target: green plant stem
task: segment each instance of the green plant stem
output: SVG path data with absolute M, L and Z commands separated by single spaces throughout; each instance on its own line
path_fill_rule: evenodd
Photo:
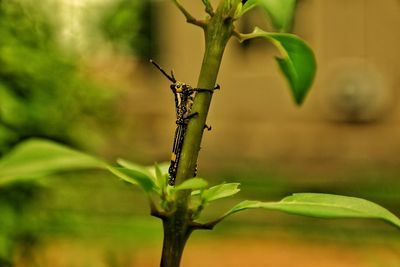
M 164 237 L 162 254 L 160 267 L 179 267 L 184 247 L 192 231 L 187 223 L 185 214 L 178 213 L 173 216 L 164 219 L 163 221 Z
M 204 28 L 205 32 L 205 51 L 202 65 L 197 87 L 213 90 L 216 84 L 218 74 L 222 58 L 226 45 L 234 30 L 233 22 L 230 16 L 232 7 L 229 3 L 233 2 L 228 0 L 222 2 L 218 8 L 215 14 L 206 25 Z M 192 113 L 198 113 L 198 115 L 189 121 L 187 132 L 185 137 L 179 164 L 176 180 L 178 184 L 189 178 L 194 176 L 199 151 L 205 125 L 212 97 L 212 94 L 205 92 L 199 92 L 196 96 L 192 109 Z
M 205 51 L 202 65 L 197 87 L 208 89 L 213 91 L 216 84 L 218 74 L 223 54 L 227 43 L 234 31 L 233 21 L 233 17 L 240 0 L 226 0 L 221 1 L 216 11 L 209 21 L 202 26 L 205 36 Z M 175 212 L 163 219 L 164 235 L 163 249 L 161 263 L 161 267 L 179 267 L 184 246 L 194 228 L 192 223 L 191 212 L 188 207 L 190 192 L 186 190 L 182 190 L 177 193 L 176 206 Z M 177 174 L 176 181 L 177 185 L 194 176 L 199 151 L 205 125 L 212 97 L 212 93 L 206 92 L 199 92 L 196 96 L 193 104 L 192 111 L 199 114 L 190 120 L 185 137 Z M 186 11 L 184 13 L 185 17 L 189 16 Z

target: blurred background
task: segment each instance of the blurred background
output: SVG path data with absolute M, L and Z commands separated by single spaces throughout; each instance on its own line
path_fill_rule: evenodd
M 292 30 L 308 42 L 315 52 L 319 66 L 316 81 L 303 106 L 299 108 L 294 105 L 287 86 L 273 59 L 277 52 L 274 47 L 263 41 L 253 41 L 241 45 L 232 39 L 225 53 L 218 81 L 222 88 L 214 94 L 208 121 L 214 130 L 205 133 L 199 160 L 199 176 L 209 178 L 211 185 L 223 182 L 241 182 L 242 191 L 237 197 L 223 201 L 208 210 L 207 216 L 216 216 L 243 199 L 277 200 L 294 192 L 320 192 L 362 197 L 377 202 L 400 216 L 400 107 L 399 103 L 400 37 L 400 2 L 396 0 L 345 0 L 333 1 L 299 0 Z M 5 155 L 17 144 L 31 137 L 48 138 L 112 161 L 121 158 L 148 165 L 169 160 L 174 131 L 174 104 L 168 81 L 148 61 L 152 58 L 167 70 L 173 69 L 179 80 L 195 85 L 202 61 L 203 35 L 199 29 L 187 24 L 171 1 L 117 0 L 41 0 L 0 0 L 0 156 Z M 150 216 L 145 198 L 138 189 L 129 187 L 107 173 L 92 171 L 66 174 L 30 182 L 0 186 L 0 266 L 8 266 L 6 260 L 12 258 L 16 266 L 87 267 L 158 266 L 162 242 L 161 222 Z M 270 212 L 251 211 L 229 218 L 213 231 L 194 233 L 183 256 L 183 266 L 294 266 L 335 266 L 400 267 L 400 235 L 394 228 L 377 221 L 309 219 Z M 241 32 L 250 32 L 255 25 L 272 30 L 261 11 L 253 10 L 237 25 Z M 196 17 L 204 17 L 201 1 L 182 1 Z

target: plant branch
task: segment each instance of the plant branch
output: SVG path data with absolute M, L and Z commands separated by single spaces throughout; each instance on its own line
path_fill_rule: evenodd
M 243 42 L 244 40 L 243 41 L 241 36 L 242 34 L 236 30 L 233 31 L 233 35 L 239 42 Z
M 254 32 L 243 34 L 245 33 L 241 33 L 235 30 L 233 32 L 233 36 L 240 42 L 247 41 L 245 40 L 262 37 L 267 38 L 266 32 L 259 28 L 260 27 L 254 27 L 256 28 L 252 31 Z M 271 40 L 272 42 L 274 41 L 272 40 Z
M 197 88 L 203 88 L 211 90 L 215 87 L 220 66 L 225 47 L 232 34 L 234 27 L 232 21 L 226 19 L 238 5 L 240 1 L 221 1 L 214 15 L 207 23 L 205 30 L 205 52 L 197 86 Z M 203 132 L 212 98 L 212 94 L 201 92 L 197 92 L 192 109 L 192 112 L 199 115 L 189 121 L 182 149 L 176 180 L 178 184 L 191 177 L 193 177 L 202 138 Z
M 198 26 L 204 29 L 206 25 L 206 24 L 204 21 L 200 20 L 197 19 L 193 16 L 183 7 L 179 1 L 180 0 L 172 0 L 185 17 L 187 22 L 194 25 Z
M 251 39 L 259 37 L 260 36 L 254 33 L 255 32 L 247 34 L 240 33 L 236 31 L 234 31 L 233 36 L 235 36 L 236 39 L 241 43 L 249 39 Z
M 201 223 L 194 221 L 191 222 L 190 225 L 191 226 L 193 230 L 211 230 L 220 222 L 230 215 L 229 213 L 225 213 L 220 217 L 214 220 L 210 221 L 206 223 Z
M 213 16 L 205 22 L 196 20 L 179 2 L 179 0 L 173 0 L 175 4 L 180 10 L 186 18 L 188 23 L 194 24 L 203 28 L 205 35 L 205 51 L 202 66 L 197 85 L 197 88 L 204 88 L 213 91 L 215 87 L 222 58 L 226 45 L 233 33 L 234 28 L 232 16 L 240 3 L 240 0 L 225 0 L 221 1 Z M 203 225 L 194 221 L 190 210 L 188 206 L 190 195 L 190 190 L 180 190 L 176 193 L 176 197 L 174 213 L 163 219 L 164 237 L 163 249 L 161 263 L 160 267 L 179 267 L 179 265 L 185 244 L 192 231 L 196 229 L 212 229 L 212 225 Z M 191 112 L 199 114 L 189 121 L 183 143 L 176 178 L 177 185 L 194 176 L 203 133 L 212 96 L 209 92 L 198 92 L 195 97 Z M 210 8 L 207 9 L 207 1 L 203 1 L 206 6 L 206 12 L 210 12 Z
M 205 224 L 196 222 L 191 222 L 190 225 L 191 229 L 194 230 L 212 230 L 214 228 L 215 224 L 208 224 L 210 223 Z
M 214 11 L 212 6 L 208 0 L 202 0 L 203 4 L 205 5 L 205 9 L 206 13 L 208 13 L 211 17 L 214 16 Z

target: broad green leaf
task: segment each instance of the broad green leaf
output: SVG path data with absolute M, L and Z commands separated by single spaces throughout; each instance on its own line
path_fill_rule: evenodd
M 390 223 L 400 228 L 400 219 L 392 213 L 379 205 L 367 200 L 353 197 L 327 194 L 309 193 L 299 193 L 285 198 L 278 202 L 243 201 L 234 207 L 223 216 L 225 217 L 236 212 L 248 209 L 261 208 L 272 210 L 282 211 L 287 213 L 311 217 L 334 219 L 339 218 L 363 218 L 380 219 Z
M 153 191 L 159 193 L 159 189 L 154 182 L 153 178 L 147 173 L 141 171 L 137 169 L 131 169 L 119 167 L 111 167 L 111 166 L 107 168 L 114 174 L 123 180 L 127 182 L 135 185 L 139 185 L 145 192 L 149 192 Z
M 208 183 L 207 181 L 201 178 L 192 178 L 187 180 L 186 180 L 180 184 L 175 187 L 175 190 L 186 190 L 191 189 L 189 190 L 201 189 L 207 187 Z
M 254 38 L 261 37 L 270 41 L 277 47 L 281 54 L 281 57 L 277 57 L 276 59 L 281 70 L 288 81 L 294 99 L 297 104 L 301 105 L 314 80 L 316 69 L 316 61 L 312 50 L 304 41 L 297 36 L 292 34 L 278 33 L 272 33 L 263 31 L 256 27 L 253 32 L 249 34 L 241 34 L 241 41 Z
M 208 202 L 227 197 L 234 195 L 240 191 L 241 190 L 237 187 L 241 184 L 239 183 L 224 183 L 226 184 L 222 184 L 214 186 L 208 189 L 204 190 L 202 197 Z
M 105 169 L 107 164 L 100 160 L 88 155 L 52 141 L 41 139 L 31 139 L 17 145 L 11 152 L 0 160 L 0 185 L 4 185 L 10 183 L 19 181 L 37 178 L 61 172 L 79 170 L 100 168 Z
M 290 31 L 292 25 L 296 4 L 296 0 L 249 0 L 243 5 L 242 10 L 242 15 L 248 11 L 257 6 L 261 7 L 267 14 L 272 24 L 275 29 L 281 32 L 285 32 Z

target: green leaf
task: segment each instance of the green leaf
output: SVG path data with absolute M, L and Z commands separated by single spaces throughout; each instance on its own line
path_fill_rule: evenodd
M 236 205 L 223 216 L 225 217 L 234 213 L 248 209 L 260 208 L 260 204 L 263 202 L 257 201 L 245 200 Z
M 175 187 L 175 190 L 189 190 L 201 189 L 207 187 L 208 183 L 207 181 L 201 178 L 192 178 L 187 180 L 186 180 L 180 184 Z
M 165 177 L 160 168 L 158 164 L 156 163 L 155 162 L 154 168 L 154 172 L 157 179 L 158 180 L 164 180 L 163 178 Z
M 299 193 L 285 198 L 278 202 L 243 201 L 234 207 L 222 217 L 225 217 L 236 212 L 248 209 L 261 208 L 272 210 L 282 211 L 287 213 L 304 216 L 330 219 L 347 218 L 364 218 L 381 219 L 394 225 L 400 229 L 400 219 L 392 213 L 379 205 L 367 200 L 353 197 L 327 194 L 309 193 Z
M 291 30 L 296 4 L 296 0 L 248 0 L 243 6 L 242 11 L 242 15 L 248 11 L 257 6 L 261 7 L 267 14 L 270 19 L 272 24 L 275 29 L 281 32 L 286 32 Z
M 241 184 L 239 183 L 224 183 L 226 184 L 222 184 L 214 186 L 208 189 L 204 190 L 202 197 L 208 202 L 210 202 L 216 200 L 234 195 L 240 191 L 241 190 L 237 187 Z
M 124 159 L 117 159 L 117 163 L 124 168 L 134 170 L 145 173 L 150 176 L 151 175 L 151 171 L 149 171 L 148 167 L 138 164 L 134 163 Z
M 123 180 L 127 182 L 135 185 L 139 185 L 145 192 L 149 192 L 153 191 L 159 193 L 160 191 L 159 189 L 154 182 L 153 178 L 146 172 L 143 172 L 138 169 L 131 169 L 119 167 L 113 167 L 109 166 L 108 168 L 110 172 L 111 172 Z
M 117 163 L 121 166 L 128 169 L 140 172 L 152 178 L 152 179 L 155 183 L 156 181 L 159 188 L 166 188 L 167 184 L 167 179 L 169 164 L 171 163 L 165 162 L 160 164 L 159 166 L 156 162 L 156 164 L 151 166 L 143 166 L 129 161 L 124 159 L 117 159 Z
M 159 167 L 161 166 L 156 163 L 155 163 L 154 168 L 153 168 L 156 176 L 159 187 L 163 189 L 164 190 L 167 186 L 168 182 L 168 174 L 162 170 L 164 169 Z M 160 165 L 162 166 L 164 165 Z
M 37 178 L 61 172 L 78 170 L 99 168 L 104 169 L 106 168 L 106 163 L 100 160 L 88 155 L 52 141 L 41 139 L 31 139 L 17 145 L 11 152 L 0 160 L 0 185 L 16 182 L 21 180 L 25 180 Z
M 271 41 L 279 50 L 282 56 L 276 59 L 281 70 L 289 83 L 293 98 L 298 105 L 301 105 L 314 80 L 316 69 L 316 61 L 312 50 L 302 39 L 295 35 L 282 33 L 272 33 L 263 31 L 257 27 L 251 34 L 241 34 L 241 41 L 254 38 L 261 37 Z
M 154 165 L 146 167 L 149 172 L 154 176 L 160 185 L 164 185 L 164 187 L 167 183 L 168 177 L 169 177 L 168 170 L 170 166 L 170 162 L 164 162 L 159 164 L 157 163 L 154 164 Z
M 248 11 L 252 9 L 258 5 L 259 5 L 261 1 L 259 0 L 248 0 L 242 7 L 241 15 L 242 13 L 242 15 Z

